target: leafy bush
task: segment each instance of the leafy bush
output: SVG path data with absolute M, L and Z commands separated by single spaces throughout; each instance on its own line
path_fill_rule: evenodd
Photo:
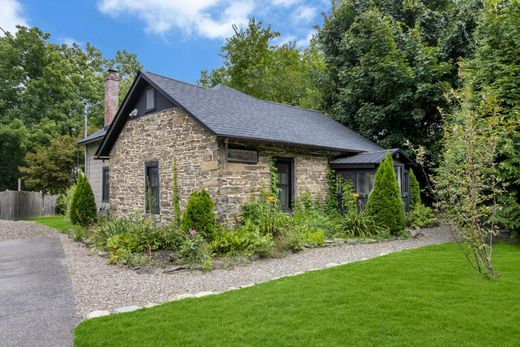
M 382 226 L 374 220 L 371 216 L 364 212 L 347 212 L 340 220 L 343 234 L 348 237 L 353 237 L 365 239 L 376 239 L 385 238 L 389 236 L 389 231 L 386 227 Z
M 398 183 L 394 169 L 392 155 L 388 152 L 387 156 L 379 166 L 375 176 L 374 188 L 370 194 L 366 206 L 366 214 L 370 216 L 382 226 L 387 228 L 393 235 L 397 234 L 405 228 L 405 219 L 404 208 Z
M 264 257 L 270 254 L 273 247 L 273 240 L 271 234 L 261 234 L 256 226 L 249 222 L 245 226 L 233 231 L 225 231 L 221 233 L 211 242 L 210 246 L 214 254 L 229 256 L 242 255 L 246 257 L 257 255 Z
M 181 262 L 185 264 L 196 265 L 200 265 L 203 270 L 207 271 L 211 270 L 213 265 L 211 255 L 211 250 L 207 242 L 199 233 L 193 230 L 185 237 L 184 241 L 181 245 L 179 254 Z
M 76 188 L 76 184 L 75 184 L 71 186 L 67 189 L 67 190 L 63 196 L 63 199 L 66 206 L 65 217 L 70 219 L 70 212 L 72 203 L 72 199 Z
M 62 194 L 57 198 L 55 206 L 55 214 L 58 215 L 65 215 L 65 214 L 67 210 L 67 203 L 66 203 L 64 194 Z
M 417 204 L 414 208 L 407 213 L 406 218 L 406 222 L 407 226 L 415 228 L 427 228 L 439 226 L 439 222 L 436 217 L 435 213 L 433 209 L 422 204 Z
M 273 236 L 277 236 L 281 234 L 285 228 L 288 218 L 288 216 L 281 210 L 276 196 L 263 190 L 260 194 L 260 196 L 247 203 L 243 206 L 241 215 L 239 219 L 241 225 L 244 225 L 249 222 L 258 227 L 259 231 L 263 234 L 270 234 Z
M 121 218 L 102 222 L 93 235 L 92 240 L 97 247 L 109 251 L 109 263 L 128 263 L 129 255 L 133 255 L 131 260 L 141 260 L 135 255 L 145 253 L 150 256 L 152 252 L 161 249 L 177 249 L 181 244 L 185 236 L 177 229 L 172 226 L 162 227 L 155 226 L 150 218 L 144 218 L 137 215 L 131 218 Z
M 286 240 L 287 247 L 294 252 L 300 251 L 304 248 L 306 239 L 305 236 L 307 230 L 304 225 L 294 224 L 291 229 L 287 229 L 286 233 L 284 236 Z
M 77 224 L 86 227 L 95 223 L 97 219 L 97 213 L 94 196 L 92 189 L 88 181 L 84 175 L 80 175 L 75 189 L 72 198 L 70 213 L 70 218 L 73 224 Z
M 410 209 L 413 210 L 416 206 L 421 204 L 420 187 L 419 183 L 412 169 L 410 169 L 409 172 L 410 197 Z
M 313 232 L 308 232 L 305 236 L 305 244 L 312 246 L 322 246 L 325 242 L 325 235 L 323 231 L 315 231 Z
M 182 230 L 186 231 L 195 230 L 203 237 L 210 240 L 212 239 L 212 235 L 215 230 L 215 219 L 214 204 L 208 192 L 204 189 L 201 191 L 191 193 L 187 203 L 185 211 L 182 220 Z

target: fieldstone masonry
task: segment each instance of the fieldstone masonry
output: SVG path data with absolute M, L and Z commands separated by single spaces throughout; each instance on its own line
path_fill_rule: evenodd
M 110 206 L 111 214 L 116 217 L 128 216 L 136 212 L 144 214 L 145 198 L 145 162 L 155 160 L 159 163 L 160 199 L 160 215 L 156 218 L 163 223 L 171 220 L 171 184 L 173 159 L 176 159 L 181 208 L 183 209 L 191 192 L 205 187 L 215 202 L 216 210 L 219 220 L 229 225 L 234 225 L 243 204 L 269 185 L 270 175 L 269 166 L 273 157 L 281 157 L 294 158 L 295 168 L 295 190 L 297 195 L 308 190 L 314 197 L 325 197 L 327 190 L 328 157 L 334 153 L 312 150 L 277 144 L 264 144 L 260 145 L 241 141 L 230 141 L 227 145 L 241 145 L 254 146 L 259 152 L 259 161 L 255 164 L 233 163 L 225 161 L 225 146 L 223 141 L 212 135 L 191 117 L 178 108 L 172 108 L 154 114 L 150 114 L 128 120 L 110 154 Z

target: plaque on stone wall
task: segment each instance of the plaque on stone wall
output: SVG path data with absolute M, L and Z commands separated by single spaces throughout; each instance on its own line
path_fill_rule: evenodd
M 239 149 L 233 148 L 228 148 L 227 153 L 227 161 L 231 162 L 252 163 L 257 163 L 258 161 L 258 151 L 254 150 Z

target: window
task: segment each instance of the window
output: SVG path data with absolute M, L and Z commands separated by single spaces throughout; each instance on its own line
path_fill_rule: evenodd
M 158 161 L 153 161 L 151 162 L 145 162 L 145 209 L 147 213 L 159 214 L 160 210 L 159 208 L 160 204 L 159 186 L 159 182 Z
M 394 166 L 399 186 L 401 192 L 403 191 L 402 178 L 403 171 L 403 167 L 399 166 Z
M 354 191 L 362 195 L 368 195 L 372 191 L 374 183 L 375 174 L 374 170 L 366 170 L 368 171 L 346 172 L 341 172 L 340 175 L 343 179 L 350 179 L 352 183 Z
M 102 202 L 104 203 L 108 203 L 109 201 L 109 186 L 110 188 L 109 181 L 109 168 L 107 167 L 103 167 L 102 170 Z
M 145 111 L 147 111 L 154 110 L 156 107 L 156 96 L 155 89 L 151 88 L 150 88 L 146 90 L 145 98 L 146 96 L 145 105 Z
M 293 159 L 287 159 L 279 158 L 275 160 L 275 166 L 277 170 L 278 175 L 278 179 L 279 199 L 282 209 L 288 211 L 292 209 L 292 201 L 294 193 L 294 163 Z

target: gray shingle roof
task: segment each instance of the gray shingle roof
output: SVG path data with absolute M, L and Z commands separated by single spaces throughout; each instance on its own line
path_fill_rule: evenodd
M 104 137 L 107 131 L 108 127 L 109 126 L 104 126 L 104 127 L 89 135 L 78 142 L 78 144 L 86 144 L 100 140 Z
M 311 146 L 321 148 L 359 152 L 380 150 L 381 147 L 319 112 L 281 104 L 260 100 L 223 85 L 218 85 L 212 88 L 204 88 L 175 80 L 149 72 L 142 72 L 144 76 L 175 101 L 217 136 L 279 142 Z
M 334 165 L 335 164 L 377 164 L 383 161 L 387 154 L 389 150 L 392 155 L 400 151 L 397 149 L 391 149 L 387 150 L 381 150 L 369 152 L 361 153 L 348 157 L 344 157 L 340 158 L 330 161 L 330 164 Z

